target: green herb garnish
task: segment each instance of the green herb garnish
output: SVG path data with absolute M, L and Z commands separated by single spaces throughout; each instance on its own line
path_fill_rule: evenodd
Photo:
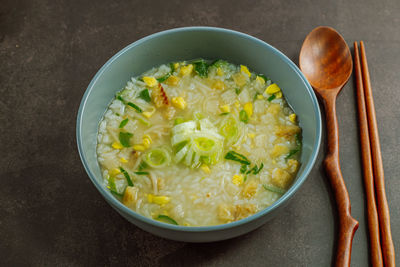
M 220 59 L 213 61 L 210 65 L 210 66 L 221 67 L 225 65 L 228 65 L 228 62 Z
M 122 128 L 128 123 L 129 119 L 127 118 L 122 121 L 121 122 L 119 126 L 119 128 Z
M 275 186 L 271 185 L 269 185 L 263 184 L 264 189 L 272 192 L 280 194 L 284 194 L 285 192 L 285 190 Z
M 234 151 L 229 151 L 225 156 L 224 158 L 230 160 L 236 161 L 242 163 L 240 164 L 249 165 L 251 164 L 249 160 L 244 156 Z
M 295 149 L 290 150 L 290 151 L 286 157 L 285 158 L 285 159 L 289 159 L 290 158 L 299 152 L 300 152 L 302 145 L 301 137 L 299 133 L 298 132 L 295 136 L 295 138 L 297 146 Z
M 247 168 L 248 165 L 244 164 L 243 164 L 240 169 L 240 173 L 243 174 L 246 172 Z
M 118 113 L 114 113 L 118 116 L 120 116 L 120 114 Z
M 149 90 L 147 89 L 145 89 L 141 91 L 138 96 L 140 98 L 147 102 L 151 102 L 151 98 L 149 92 Z
M 161 83 L 162 82 L 163 82 L 168 79 L 171 75 L 171 73 L 167 73 L 167 74 L 157 79 L 157 81 Z
M 126 170 L 121 167 L 119 168 L 121 172 L 122 172 L 126 179 L 129 186 L 133 186 L 133 183 L 130 177 L 130 176 Z
M 139 171 L 133 173 L 136 173 L 134 174 L 141 175 L 149 175 L 149 172 Z
M 276 96 L 274 94 L 270 96 L 270 97 L 266 100 L 270 102 L 276 98 Z
M 208 70 L 209 66 L 206 62 L 205 60 L 201 59 L 193 62 L 191 63 L 194 65 L 194 69 L 197 74 L 201 77 L 207 77 L 208 75 Z
M 264 75 L 263 74 L 259 74 L 258 76 L 264 79 L 265 83 L 266 82 L 270 81 L 270 79 Z
M 241 91 L 240 88 L 235 88 L 235 92 L 238 96 L 239 95 Z
M 158 215 L 155 219 L 163 221 L 171 224 L 178 225 L 178 224 L 175 220 L 170 217 L 166 215 Z
M 257 175 L 255 174 L 257 174 L 263 169 L 264 165 L 262 162 L 260 165 L 261 166 L 257 168 L 259 169 L 254 170 L 253 174 Z
M 175 70 L 174 63 L 171 62 L 170 65 L 171 70 L 170 73 L 172 74 Z
M 229 112 L 224 112 L 219 114 L 220 116 L 224 116 L 230 114 Z
M 138 167 L 139 171 L 140 171 L 149 167 L 144 161 L 141 161 L 141 162 Z
M 181 117 L 177 117 L 174 121 L 174 125 L 177 125 L 182 123 L 186 121 L 182 118 Z
M 123 193 L 118 193 L 117 191 L 115 182 L 114 177 L 109 177 L 108 182 L 108 187 L 111 193 L 117 196 L 122 197 L 123 195 Z
M 131 146 L 130 143 L 130 138 L 133 137 L 133 134 L 128 132 L 120 132 L 119 135 L 119 140 L 121 144 L 125 147 L 129 147 Z
M 138 113 L 142 113 L 142 109 L 133 103 L 132 102 L 128 102 L 127 105 L 135 109 Z
M 249 118 L 247 113 L 245 112 L 247 111 L 241 110 L 239 114 L 239 117 L 240 121 L 245 122 L 243 123 L 248 123 Z

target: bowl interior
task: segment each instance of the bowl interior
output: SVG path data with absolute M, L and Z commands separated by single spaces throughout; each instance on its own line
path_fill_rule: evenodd
M 100 189 L 102 177 L 96 157 L 96 145 L 98 124 L 108 105 L 117 91 L 121 90 L 132 76 L 136 76 L 153 67 L 167 62 L 199 58 L 214 59 L 224 59 L 233 63 L 247 65 L 250 69 L 267 75 L 282 88 L 285 97 L 298 116 L 303 132 L 303 145 L 301 157 L 301 166 L 295 182 L 286 194 L 287 198 L 295 192 L 305 179 L 313 165 L 319 148 L 321 131 L 320 113 L 316 99 L 311 87 L 299 70 L 289 59 L 276 49 L 257 39 L 248 35 L 224 29 L 204 27 L 192 27 L 171 30 L 155 34 L 140 40 L 130 45 L 119 52 L 104 65 L 92 80 L 82 100 L 78 114 L 77 131 L 78 148 L 84 165 L 91 179 L 103 195 L 107 194 L 107 198 L 114 198 L 108 192 Z M 285 200 L 283 195 L 276 205 Z

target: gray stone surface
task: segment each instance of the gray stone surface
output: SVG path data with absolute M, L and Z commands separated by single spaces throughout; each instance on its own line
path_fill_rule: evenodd
M 100 266 L 105 265 L 158 266 L 330 266 L 334 252 L 335 210 L 331 190 L 322 169 L 323 149 L 309 178 L 281 215 L 259 229 L 241 237 L 226 241 L 206 244 L 191 244 L 169 241 L 151 235 L 130 224 L 116 213 L 103 199 L 90 182 L 82 166 L 77 152 L 75 136 L 75 121 L 80 100 L 93 75 L 113 54 L 130 43 L 152 33 L 176 27 L 196 25 L 218 26 L 245 32 L 266 41 L 282 51 L 297 63 L 299 50 L 306 34 L 318 25 L 329 25 L 340 31 L 350 46 L 354 40 L 365 40 L 381 138 L 388 201 L 391 211 L 392 230 L 398 262 L 400 258 L 400 183 L 399 174 L 400 114 L 399 110 L 400 90 L 400 0 L 336 1 L 222 1 L 132 1 L 2 0 L 0 7 L 0 197 L 0 265 L 9 266 Z M 340 153 L 343 173 L 351 197 L 353 214 L 361 223 L 353 243 L 352 266 L 367 266 L 369 254 L 359 148 L 354 82 L 352 78 L 338 97 L 337 105 L 340 130 Z

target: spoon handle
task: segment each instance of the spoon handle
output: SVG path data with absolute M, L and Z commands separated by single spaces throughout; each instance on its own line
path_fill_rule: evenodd
M 338 90 L 326 90 L 322 98 L 323 98 L 326 119 L 327 135 L 327 154 L 324 161 L 324 166 L 332 187 L 336 201 L 339 220 L 339 234 L 337 242 L 337 250 L 335 266 L 350 266 L 352 243 L 354 234 L 358 227 L 358 222 L 351 215 L 351 207 L 347 189 L 344 182 L 340 168 L 339 155 L 339 147 L 338 126 L 335 103 Z

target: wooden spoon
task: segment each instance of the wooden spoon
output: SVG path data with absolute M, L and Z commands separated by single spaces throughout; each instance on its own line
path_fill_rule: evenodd
M 336 97 L 348 80 L 352 72 L 352 57 L 349 48 L 341 35 L 332 28 L 328 27 L 317 27 L 307 35 L 302 46 L 299 59 L 300 67 L 317 94 L 322 100 L 325 110 L 327 133 L 327 154 L 324 161 L 324 165 L 332 187 L 336 201 L 339 220 L 339 233 L 337 247 L 336 261 L 335 266 L 350 266 L 351 252 L 352 242 L 354 234 L 358 227 L 358 223 L 351 215 L 351 207 L 347 189 L 344 182 L 340 168 L 339 155 L 339 147 L 338 126 L 335 107 Z

